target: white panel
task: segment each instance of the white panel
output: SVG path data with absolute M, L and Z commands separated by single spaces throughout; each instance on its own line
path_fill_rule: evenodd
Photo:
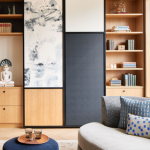
M 63 86 L 62 81 L 63 83 L 62 72 L 62 41 L 63 43 L 62 34 L 62 0 L 25 0 L 24 3 L 24 34 L 24 54 L 25 58 L 24 67 L 24 84 L 26 88 L 37 87 L 39 88 L 44 87 L 61 87 Z
M 23 37 L 21 36 L 1 36 L 0 39 L 0 62 L 4 59 L 9 59 L 12 63 L 12 67 L 10 67 L 10 70 L 12 73 L 13 78 L 11 79 L 15 82 L 15 86 L 23 86 Z M 0 67 L 0 73 L 3 69 L 3 67 Z
M 66 0 L 66 32 L 104 32 L 104 0 Z

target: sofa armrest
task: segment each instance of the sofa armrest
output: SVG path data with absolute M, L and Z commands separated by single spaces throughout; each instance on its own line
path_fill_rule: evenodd
M 101 109 L 102 113 L 101 111 L 102 124 L 107 125 L 105 126 L 117 128 L 118 126 L 119 121 L 120 117 L 120 110 L 121 106 L 120 101 L 120 96 L 103 96 L 101 100 L 101 104 L 102 102 L 101 107 L 102 107 Z

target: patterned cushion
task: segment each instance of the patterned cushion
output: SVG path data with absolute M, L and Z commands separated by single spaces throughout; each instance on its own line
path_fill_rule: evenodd
M 133 100 L 128 98 L 122 97 L 120 97 L 121 106 L 120 117 L 119 123 L 118 127 L 124 129 L 126 129 L 127 123 L 127 114 L 129 113 L 140 116 L 145 117 L 150 117 L 150 101 L 143 101 Z
M 127 134 L 135 135 L 140 136 L 142 136 L 150 138 L 150 118 L 146 117 L 141 117 L 136 115 L 128 114 L 127 123 L 126 135 Z

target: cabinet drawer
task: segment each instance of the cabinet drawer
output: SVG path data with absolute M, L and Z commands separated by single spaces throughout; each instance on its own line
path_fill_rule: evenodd
M 4 105 L 4 94 L 5 96 L 4 91 L 3 89 L 0 89 L 0 105 Z
M 23 106 L 0 106 L 0 123 L 23 123 Z
M 135 89 L 131 89 L 127 88 L 129 89 L 123 88 L 118 89 L 120 88 L 116 89 L 106 89 L 106 96 L 132 96 L 143 97 L 143 88 Z
M 9 88 L 11 89 L 4 88 L 1 95 L 3 95 L 4 101 L 4 105 L 23 105 L 23 89 L 21 88 Z

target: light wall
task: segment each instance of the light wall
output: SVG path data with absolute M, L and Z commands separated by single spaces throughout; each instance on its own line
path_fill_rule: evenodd
M 12 71 L 12 73 L 13 79 L 11 80 L 15 81 L 15 86 L 23 86 L 23 37 L 21 36 L 0 36 L 0 62 L 4 59 L 9 59 L 12 63 L 12 67 L 10 67 L 10 71 Z M 0 72 L 3 71 L 3 67 L 0 67 Z

